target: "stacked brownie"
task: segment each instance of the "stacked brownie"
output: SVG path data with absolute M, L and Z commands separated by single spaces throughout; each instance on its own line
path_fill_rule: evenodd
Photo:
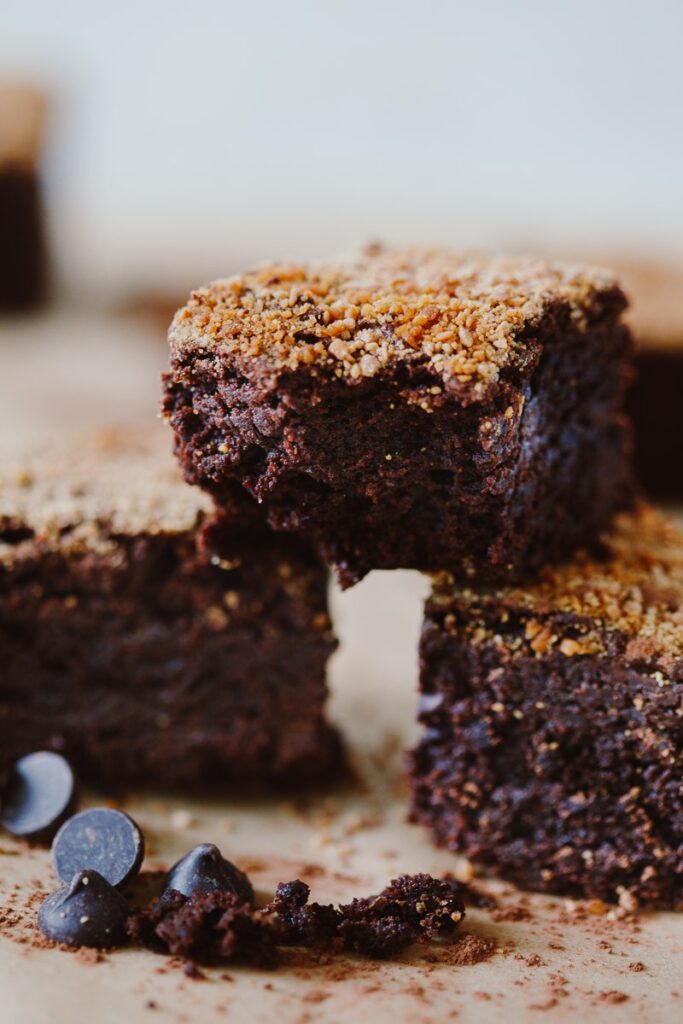
M 183 483 L 167 448 L 167 437 L 118 431 L 63 449 L 48 448 L 0 472 L 0 770 L 14 758 L 36 748 L 63 751 L 86 778 L 111 786 L 149 783 L 178 786 L 316 779 L 338 762 L 339 743 L 324 717 L 326 662 L 335 645 L 327 612 L 325 568 L 303 541 L 269 533 L 254 516 L 218 522 L 211 517 L 211 501 Z
M 337 265 L 274 265 L 200 289 L 174 318 L 164 406 L 187 479 L 211 492 L 219 506 L 257 502 L 271 527 L 311 541 L 323 559 L 336 565 L 342 585 L 351 585 L 373 568 L 412 568 L 437 574 L 423 633 L 421 689 L 425 737 L 412 757 L 413 816 L 428 825 L 436 840 L 533 889 L 617 898 L 623 893 L 668 906 L 681 899 L 683 828 L 681 773 L 683 539 L 647 508 L 633 511 L 629 429 L 621 411 L 630 374 L 630 339 L 620 317 L 627 301 L 611 274 L 600 270 L 528 260 L 459 256 L 441 252 L 372 249 Z

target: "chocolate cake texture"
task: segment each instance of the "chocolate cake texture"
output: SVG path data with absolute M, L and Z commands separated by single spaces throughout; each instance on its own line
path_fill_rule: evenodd
M 600 559 L 583 552 L 558 569 L 547 568 L 533 586 L 472 589 L 456 586 L 448 575 L 438 577 L 427 606 L 421 642 L 421 718 L 426 732 L 411 756 L 412 817 L 426 825 L 437 842 L 463 854 L 525 888 L 612 901 L 626 896 L 654 906 L 683 905 L 683 533 L 658 513 L 645 506 L 621 518 Z
M 50 749 L 65 753 L 84 779 L 114 786 L 146 783 L 177 787 L 317 778 L 338 763 L 338 737 L 324 720 L 325 664 L 335 645 L 326 608 L 326 570 L 303 542 L 288 536 L 272 536 L 256 519 L 212 525 L 210 499 L 183 483 L 163 435 L 119 431 L 102 434 L 84 444 L 42 450 L 0 470 L 0 748 L 3 764 L 33 749 Z
M 620 408 L 628 375 L 629 335 L 620 318 L 626 299 L 609 272 L 532 260 L 469 256 L 429 250 L 386 250 L 372 246 L 357 257 L 337 264 L 272 266 L 201 288 L 175 316 L 170 329 L 171 364 L 166 378 L 164 408 L 187 479 L 202 486 L 222 504 L 245 492 L 260 504 L 272 527 L 304 535 L 337 570 L 343 586 L 352 584 L 373 568 L 409 567 L 492 581 L 518 580 L 591 540 L 630 499 L 629 439 Z

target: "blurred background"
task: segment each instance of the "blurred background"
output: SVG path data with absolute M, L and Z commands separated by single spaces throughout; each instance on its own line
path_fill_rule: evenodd
M 578 0 L 563 4 L 539 0 L 437 0 L 253 1 L 201 0 L 191 4 L 152 0 L 106 5 L 77 0 L 5 4 L 0 33 L 0 75 L 16 98 L 0 106 L 0 158 L 24 176 L 0 191 L 0 282 L 26 275 L 17 309 L 49 296 L 54 308 L 155 314 L 159 340 L 172 310 L 194 285 L 272 257 L 331 255 L 372 239 L 535 251 L 618 264 L 635 301 L 639 340 L 650 352 L 672 342 L 683 354 L 683 59 L 683 3 L 679 0 Z M 128 344 L 132 327 L 63 324 L 0 324 L 6 336 L 62 335 L 67 347 L 80 332 L 108 335 L 98 358 L 109 359 L 109 375 L 131 376 L 111 359 L 112 331 Z M 659 394 L 664 380 L 676 401 L 683 391 L 683 360 L 674 384 L 669 362 L 647 394 Z M 678 424 L 656 423 L 658 446 L 683 433 L 683 412 Z M 42 102 L 26 105 L 16 101 L 17 86 L 38 90 Z M 683 462 L 681 444 L 665 457 Z
M 106 5 L 78 0 L 5 4 L 0 35 L 0 75 L 37 82 L 50 98 L 44 164 L 56 282 L 67 293 L 81 295 L 186 287 L 269 256 L 328 254 L 370 238 L 498 246 L 683 254 L 683 60 L 683 4 L 678 0 L 575 0 L 568 4 L 539 0 L 373 0 L 250 0 L 203 0 L 193 3 L 153 0 Z

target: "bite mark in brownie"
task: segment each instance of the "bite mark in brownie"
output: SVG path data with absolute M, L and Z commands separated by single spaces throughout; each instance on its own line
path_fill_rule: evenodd
M 435 840 L 529 889 L 615 901 L 626 892 L 644 903 L 670 907 L 683 903 L 683 534 L 657 513 L 645 507 L 621 518 L 601 561 L 584 553 L 562 567 L 546 570 L 537 584 L 524 588 L 463 589 L 442 575 L 428 603 L 421 642 L 421 718 L 426 732 L 411 758 L 412 817 L 429 828 Z
M 1 471 L 0 500 L 0 747 L 4 764 L 33 749 L 63 751 L 86 779 L 109 786 L 147 783 L 167 786 L 244 784 L 316 779 L 338 765 L 340 743 L 324 717 L 326 662 L 335 645 L 326 606 L 327 571 L 302 540 L 271 534 L 257 519 L 211 524 L 209 499 L 184 485 L 161 434 L 107 434 L 74 450 L 46 450 Z
M 626 299 L 607 272 L 527 260 L 471 257 L 428 251 L 388 251 L 372 248 L 355 259 L 334 265 L 270 267 L 200 289 L 176 316 L 170 330 L 171 362 L 164 403 L 187 479 L 204 487 L 223 503 L 244 492 L 260 503 L 272 527 L 306 535 L 338 570 L 342 585 L 349 585 L 374 568 L 406 567 L 500 580 L 517 579 L 589 542 L 629 500 L 628 431 L 620 412 L 627 375 L 629 336 L 619 319 Z

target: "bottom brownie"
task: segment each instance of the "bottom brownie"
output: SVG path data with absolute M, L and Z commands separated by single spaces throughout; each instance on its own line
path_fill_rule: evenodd
M 59 458 L 53 452 L 1 474 L 0 491 L 0 748 L 4 761 L 42 747 L 64 751 L 87 779 L 107 785 L 150 783 L 173 786 L 317 778 L 337 765 L 340 751 L 337 735 L 324 721 L 325 664 L 335 645 L 326 608 L 326 570 L 304 545 L 286 537 L 275 537 L 256 524 L 225 525 L 200 534 L 211 504 L 180 481 L 172 461 L 158 441 L 116 436 L 101 439 L 86 451 Z
M 675 906 L 683 902 L 683 535 L 653 512 L 644 510 L 621 521 L 602 563 L 581 555 L 571 565 L 549 572 L 534 588 L 476 591 L 454 587 L 446 577 L 438 581 L 429 603 L 421 644 L 421 719 L 427 729 L 412 757 L 412 818 L 428 826 L 435 840 L 529 889 L 614 900 L 625 894 L 654 905 Z

